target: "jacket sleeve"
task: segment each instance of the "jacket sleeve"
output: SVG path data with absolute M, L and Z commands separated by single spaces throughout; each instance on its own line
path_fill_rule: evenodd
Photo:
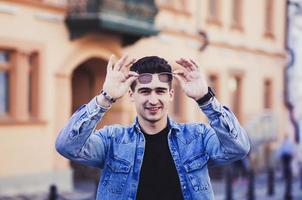
M 108 109 L 98 106 L 95 96 L 88 104 L 83 105 L 74 113 L 65 126 L 60 132 L 56 140 L 55 147 L 60 154 L 66 158 L 79 163 L 95 167 L 103 168 L 105 158 L 108 146 L 108 138 L 110 134 L 110 128 L 107 126 L 95 132 L 95 128 L 97 124 L 102 118 Z
M 242 128 L 234 114 L 226 107 L 221 105 L 214 96 L 207 105 L 199 105 L 199 106 L 208 118 L 210 126 L 205 129 L 203 144 L 207 154 L 209 155 L 209 165 L 227 164 L 232 162 L 243 158 L 249 153 L 250 149 L 250 144 L 248 136 L 245 130 Z

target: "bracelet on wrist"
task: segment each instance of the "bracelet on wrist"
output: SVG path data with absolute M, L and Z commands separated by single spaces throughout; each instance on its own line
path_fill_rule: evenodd
M 212 87 L 208 87 L 208 91 L 207 94 L 206 94 L 201 98 L 196 101 L 199 105 L 202 105 L 209 101 L 211 98 L 215 96 L 215 94 L 211 88 Z
M 110 102 L 111 103 L 117 102 L 116 101 L 116 99 L 115 99 L 108 94 L 108 93 L 103 90 L 99 93 L 104 96 L 104 98 Z

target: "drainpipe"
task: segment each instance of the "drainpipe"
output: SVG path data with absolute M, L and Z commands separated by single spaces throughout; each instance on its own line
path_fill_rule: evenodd
M 289 114 L 290 120 L 294 128 L 294 132 L 295 140 L 298 144 L 300 140 L 299 135 L 299 127 L 297 119 L 295 118 L 294 111 L 294 105 L 290 100 L 290 94 L 289 81 L 288 73 L 289 69 L 293 66 L 295 55 L 294 51 L 290 48 L 289 43 L 289 34 L 291 22 L 290 21 L 289 11 L 288 11 L 290 6 L 294 6 L 298 9 L 300 9 L 300 5 L 298 3 L 290 2 L 290 0 L 286 0 L 286 18 L 285 37 L 285 47 L 286 51 L 290 57 L 290 61 L 287 64 L 284 70 L 284 102 L 289 112 Z

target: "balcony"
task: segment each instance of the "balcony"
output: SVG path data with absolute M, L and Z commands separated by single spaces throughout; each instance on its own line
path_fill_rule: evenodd
M 68 0 L 68 13 L 65 21 L 70 33 L 70 38 L 73 39 L 80 37 L 87 33 L 96 32 L 105 32 L 122 35 L 123 44 L 126 45 L 134 42 L 140 38 L 157 34 L 159 31 L 154 25 L 154 18 L 158 11 L 158 10 L 153 0 L 78 0 Z

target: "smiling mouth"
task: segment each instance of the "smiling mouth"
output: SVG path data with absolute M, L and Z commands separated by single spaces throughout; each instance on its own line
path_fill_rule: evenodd
M 147 108 L 149 107 L 144 108 L 152 112 L 156 112 L 162 108 L 160 107 L 151 107 Z

